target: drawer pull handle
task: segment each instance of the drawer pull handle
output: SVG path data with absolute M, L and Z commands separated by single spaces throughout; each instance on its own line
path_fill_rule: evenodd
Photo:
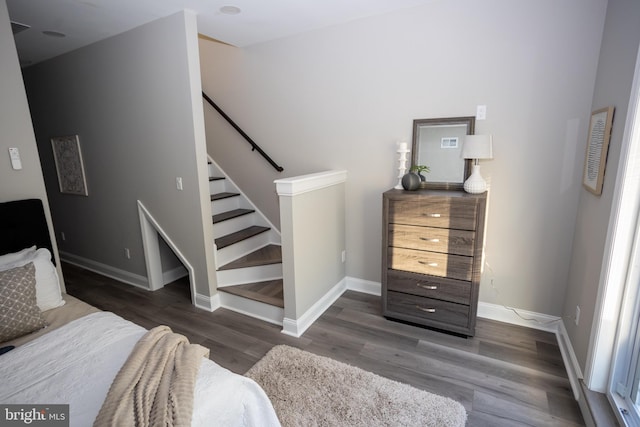
M 427 262 L 419 261 L 420 264 L 426 265 L 430 267 L 437 267 L 438 265 L 438 263 L 434 262 Z
M 438 288 L 438 286 L 432 285 L 426 285 L 419 283 L 417 283 L 416 286 L 424 289 L 431 290 L 437 290 Z
M 441 216 L 441 214 L 437 213 L 430 213 L 425 215 L 429 216 L 427 217 L 436 218 L 440 218 Z
M 421 237 L 420 239 L 424 241 L 435 243 L 441 242 L 440 241 L 440 239 L 436 238 L 425 238 Z
M 425 308 L 420 306 L 416 306 L 417 309 L 424 312 L 429 313 L 435 313 L 436 311 L 436 309 L 434 308 Z

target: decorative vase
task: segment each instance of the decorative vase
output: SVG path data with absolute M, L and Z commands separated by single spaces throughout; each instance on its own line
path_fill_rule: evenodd
M 426 178 L 419 170 L 417 173 L 420 178 L 421 182 L 426 182 Z
M 421 182 L 420 176 L 413 172 L 409 172 L 402 177 L 402 186 L 405 190 L 410 191 L 414 191 L 420 188 Z

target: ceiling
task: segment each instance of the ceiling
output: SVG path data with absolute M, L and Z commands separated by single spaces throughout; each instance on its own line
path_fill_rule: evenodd
M 435 0 L 6 0 L 12 23 L 24 24 L 29 27 L 17 33 L 14 26 L 14 36 L 21 64 L 28 66 L 109 37 L 184 9 L 194 10 L 198 15 L 198 32 L 204 35 L 239 47 L 243 47 L 320 28 L 423 4 Z M 230 8 L 230 13 L 222 13 Z

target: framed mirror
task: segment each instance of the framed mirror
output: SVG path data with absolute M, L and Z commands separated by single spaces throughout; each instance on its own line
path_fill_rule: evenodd
M 422 174 L 426 177 L 421 187 L 439 189 L 458 189 L 463 188 L 463 184 L 470 174 L 471 166 L 471 160 L 461 158 L 461 153 L 464 136 L 474 134 L 475 117 L 460 117 L 429 119 L 417 119 L 413 121 L 412 166 L 421 165 L 429 167 L 429 172 Z

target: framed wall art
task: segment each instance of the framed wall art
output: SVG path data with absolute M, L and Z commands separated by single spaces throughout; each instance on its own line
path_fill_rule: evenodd
M 51 141 L 55 164 L 61 193 L 88 196 L 83 160 L 80 147 L 80 143 L 78 135 L 52 137 Z
M 594 111 L 591 115 L 583 176 L 583 184 L 587 190 L 596 195 L 600 195 L 602 191 L 603 182 L 606 163 L 614 113 L 614 107 L 610 106 L 605 108 Z

